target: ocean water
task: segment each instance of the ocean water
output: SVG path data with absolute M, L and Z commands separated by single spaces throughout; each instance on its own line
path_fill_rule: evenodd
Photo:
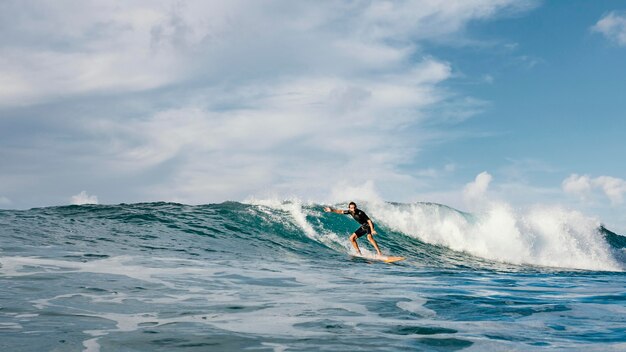
M 359 242 L 365 256 L 354 256 L 347 236 L 358 227 L 349 216 L 323 213 L 323 205 L 289 201 L 233 202 L 198 206 L 164 203 L 68 206 L 16 211 L 0 211 L 0 351 L 543 351 L 626 351 L 626 238 L 607 230 L 595 220 L 576 212 L 543 206 L 519 212 L 506 205 L 494 205 L 474 215 L 436 204 L 363 203 L 362 207 L 374 220 L 380 235 L 375 236 L 383 252 L 408 258 L 392 265 L 369 259 L 374 252 L 363 237 Z

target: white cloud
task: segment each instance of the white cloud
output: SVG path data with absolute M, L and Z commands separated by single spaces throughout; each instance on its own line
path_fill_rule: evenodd
M 612 11 L 604 16 L 593 26 L 591 28 L 592 31 L 601 33 L 610 40 L 621 46 L 626 46 L 626 12 Z
M 618 178 L 607 176 L 601 176 L 594 179 L 594 185 L 602 189 L 604 193 L 611 201 L 613 205 L 618 205 L 623 203 L 623 194 L 626 193 L 626 180 Z
M 591 192 L 592 187 L 592 183 L 590 177 L 585 175 L 572 174 L 562 182 L 562 186 L 563 190 L 567 193 L 576 195 L 583 196 Z
M 474 181 L 469 183 L 465 186 L 463 194 L 465 199 L 470 200 L 468 201 L 479 199 L 483 197 L 487 191 L 490 183 L 492 181 L 492 177 L 489 173 L 485 171 L 477 175 Z
M 510 0 L 362 2 L 229 1 L 225 2 L 140 0 L 122 5 L 88 1 L 70 2 L 4 1 L 1 6 L 0 53 L 0 107 L 54 102 L 73 134 L 44 144 L 48 151 L 77 170 L 95 170 L 104 180 L 117 176 L 132 184 L 110 186 L 122 195 L 133 192 L 138 199 L 176 200 L 194 203 L 242 198 L 261 192 L 321 194 L 337 183 L 362 184 L 371 181 L 389 198 L 401 199 L 419 184 L 412 172 L 402 168 L 411 162 L 427 141 L 445 142 L 450 129 L 436 130 L 439 123 L 455 124 L 483 110 L 486 103 L 453 94 L 440 85 L 453 76 L 451 63 L 424 53 L 420 43 L 462 36 L 466 24 L 513 11 L 523 11 L 536 2 Z M 111 105 L 66 107 L 67 112 L 81 115 L 73 120 L 63 113 L 63 98 L 94 97 L 110 98 Z M 123 98 L 127 105 L 116 105 Z M 420 127 L 428 120 L 428 129 Z M 428 113 L 437 107 L 437 114 Z
M 71 197 L 71 204 L 75 205 L 92 204 L 98 204 L 98 200 L 97 196 L 93 195 L 88 195 L 86 191 L 83 191 L 78 194 Z
M 287 193 L 306 190 L 319 196 L 339 180 L 362 183 L 369 180 L 385 182 L 411 182 L 411 177 L 402 176 L 396 165 L 410 160 L 414 155 L 415 138 L 402 133 L 406 127 L 418 123 L 423 117 L 418 111 L 442 99 L 435 91 L 438 80 L 445 80 L 450 71 L 445 64 L 427 59 L 413 68 L 409 77 L 399 78 L 393 75 L 371 79 L 352 80 L 305 77 L 271 84 L 242 86 L 207 98 L 208 103 L 223 99 L 222 94 L 234 97 L 244 97 L 252 92 L 254 99 L 248 99 L 248 107 L 223 111 L 204 107 L 186 107 L 160 112 L 152 116 L 116 122 L 106 120 L 89 122 L 88 127 L 94 136 L 113 141 L 105 168 L 122 172 L 142 171 L 176 159 L 178 164 L 167 184 L 152 185 L 147 193 L 169 199 L 174 197 L 187 202 L 200 202 L 207 199 L 222 199 L 235 196 L 244 197 L 257 190 L 272 187 Z
M 593 191 L 597 189 L 601 190 L 607 198 L 608 197 L 613 205 L 619 205 L 623 203 L 623 196 L 626 191 L 626 180 L 608 176 L 601 176 L 593 178 L 587 175 L 582 175 L 572 174 L 562 182 L 562 188 L 566 193 L 578 196 L 582 199 L 586 200 L 593 195 Z
M 457 33 L 470 21 L 492 17 L 503 10 L 522 11 L 533 5 L 534 1 L 489 0 L 434 2 L 414 1 L 375 3 L 358 2 L 308 3 L 276 0 L 262 3 L 243 1 L 211 2 L 195 0 L 181 2 L 142 0 L 122 5 L 96 1 L 67 2 L 7 1 L 2 4 L 0 19 L 4 25 L 0 40 L 1 57 L 0 62 L 0 87 L 13 87 L 0 89 L 0 104 L 28 104 L 83 93 L 133 91 L 151 89 L 201 76 L 209 80 L 231 75 L 255 76 L 266 72 L 273 76 L 280 67 L 288 71 L 308 69 L 313 72 L 339 74 L 367 69 L 379 69 L 404 63 L 415 51 L 418 40 L 436 38 Z
M 375 185 L 372 181 L 368 181 L 362 184 L 346 183 L 342 183 L 333 187 L 330 199 L 331 202 L 338 202 L 353 201 L 357 202 L 362 201 L 366 201 L 372 203 L 380 203 L 383 201 Z
M 130 91 L 154 88 L 171 81 L 177 76 L 178 67 L 176 57 L 171 53 L 156 53 L 141 42 L 148 43 L 149 29 L 161 20 L 162 14 L 135 6 L 121 7 L 94 2 L 85 2 L 68 4 L 63 2 L 46 4 L 24 2 L 21 6 L 9 1 L 1 18 L 7 29 L 0 38 L 2 57 L 0 61 L 0 77 L 7 77 L 8 82 L 0 82 L 0 87 L 10 83 L 18 88 L 0 92 L 0 105 L 29 104 L 83 93 L 106 91 Z M 15 41 L 10 40 L 9 36 L 17 36 Z M 49 38 L 44 41 L 43 36 Z

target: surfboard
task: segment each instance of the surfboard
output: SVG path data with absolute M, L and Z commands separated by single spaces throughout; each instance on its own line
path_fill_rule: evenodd
M 384 256 L 379 259 L 386 263 L 392 263 L 404 260 L 407 258 L 403 257 L 395 256 L 390 256 L 384 257 Z M 386 259 L 383 259 L 384 258 Z
M 370 260 L 374 260 L 383 262 L 388 263 L 392 263 L 404 260 L 406 259 L 405 257 L 395 256 L 367 256 L 359 255 L 361 256 L 357 256 L 357 257 Z

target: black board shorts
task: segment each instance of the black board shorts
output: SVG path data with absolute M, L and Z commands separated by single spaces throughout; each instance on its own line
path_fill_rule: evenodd
M 360 227 L 354 232 L 356 234 L 357 238 L 359 238 L 366 234 L 370 234 L 371 233 L 371 229 L 369 225 L 370 224 L 365 224 Z

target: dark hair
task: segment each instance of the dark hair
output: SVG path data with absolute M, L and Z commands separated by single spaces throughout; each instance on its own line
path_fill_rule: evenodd
M 351 202 L 350 201 L 349 206 L 352 205 L 354 205 L 355 208 L 358 208 L 356 203 L 355 202 Z

